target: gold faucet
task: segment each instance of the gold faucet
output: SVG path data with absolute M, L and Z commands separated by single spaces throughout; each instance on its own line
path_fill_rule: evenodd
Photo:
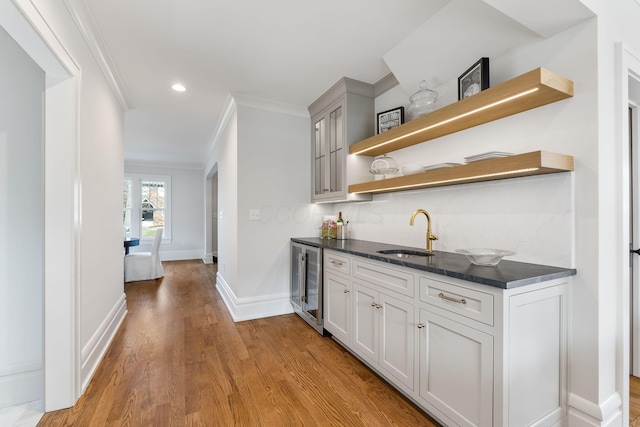
M 431 219 L 427 211 L 422 209 L 418 209 L 412 213 L 410 221 L 410 226 L 413 226 L 415 217 L 420 213 L 422 213 L 426 216 L 427 220 L 426 243 L 426 253 L 433 253 L 432 246 L 432 240 L 438 240 L 438 236 L 432 233 L 431 226 Z

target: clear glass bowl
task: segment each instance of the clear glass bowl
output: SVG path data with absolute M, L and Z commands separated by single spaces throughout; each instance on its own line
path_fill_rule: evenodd
M 495 266 L 501 261 L 503 257 L 515 255 L 516 252 L 505 250 L 486 248 L 475 248 L 471 249 L 457 249 L 456 252 L 463 254 L 467 257 L 472 264 L 483 266 Z
M 435 91 L 428 89 L 426 81 L 424 79 L 420 84 L 420 89 L 409 98 L 411 104 L 408 108 L 408 112 L 413 119 L 414 119 L 431 112 L 438 108 L 438 98 L 439 94 Z
M 393 174 L 399 171 L 397 164 L 397 162 L 392 158 L 384 155 L 377 156 L 371 165 L 370 172 L 373 174 Z

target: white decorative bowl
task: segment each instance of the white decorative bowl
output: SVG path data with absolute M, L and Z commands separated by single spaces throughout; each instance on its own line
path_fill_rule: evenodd
M 407 165 L 402 167 L 402 171 L 404 175 L 408 175 L 423 172 L 423 166 L 421 165 Z
M 467 257 L 472 264 L 483 266 L 494 266 L 498 264 L 504 256 L 516 255 L 516 252 L 505 250 L 486 248 L 474 248 L 472 249 L 457 249 L 456 252 L 463 254 Z

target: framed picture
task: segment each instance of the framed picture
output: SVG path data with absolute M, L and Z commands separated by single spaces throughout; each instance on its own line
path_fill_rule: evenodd
M 483 90 L 489 88 L 489 58 L 484 57 L 479 60 L 458 78 L 458 99 L 461 100 L 478 93 Z
M 379 134 L 384 132 L 392 128 L 400 125 L 404 123 L 404 107 L 401 106 L 387 111 L 382 112 L 377 114 L 377 133 Z

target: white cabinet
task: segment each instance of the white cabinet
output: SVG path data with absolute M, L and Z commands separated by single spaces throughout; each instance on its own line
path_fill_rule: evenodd
M 342 344 L 422 408 L 447 426 L 557 426 L 566 424 L 567 411 L 568 305 L 570 277 L 504 290 L 325 249 L 325 299 L 334 299 L 330 330 Z
M 420 376 L 419 397 L 437 409 L 460 426 L 485 426 L 489 427 L 493 425 L 493 337 L 487 334 L 424 309 L 420 309 L 419 368 Z
M 347 344 L 351 341 L 351 327 L 352 323 L 351 314 L 352 307 L 351 302 L 352 289 L 351 280 L 349 276 L 349 259 L 328 251 L 325 251 L 324 263 L 325 267 L 324 286 L 325 286 L 324 313 L 324 327 L 329 332 L 340 342 Z
M 354 282 L 354 320 L 352 349 L 358 355 L 386 372 L 389 380 L 410 390 L 414 389 L 414 372 L 415 324 L 415 312 L 413 304 L 358 282 Z
M 379 341 L 379 327 L 378 314 L 377 312 L 379 303 L 378 292 L 368 287 L 357 284 L 354 287 L 354 301 L 353 310 L 354 316 L 353 320 L 354 324 L 354 331 L 352 347 L 353 351 L 363 358 L 374 364 L 378 365 Z
M 349 148 L 352 143 L 373 135 L 374 127 L 374 98 L 373 85 L 344 77 L 308 107 L 311 117 L 312 161 L 312 202 L 332 202 L 370 200 L 372 195 L 360 195 L 348 193 L 348 186 L 357 182 L 368 181 L 372 178 L 369 169 L 372 158 L 367 156 L 349 156 Z

